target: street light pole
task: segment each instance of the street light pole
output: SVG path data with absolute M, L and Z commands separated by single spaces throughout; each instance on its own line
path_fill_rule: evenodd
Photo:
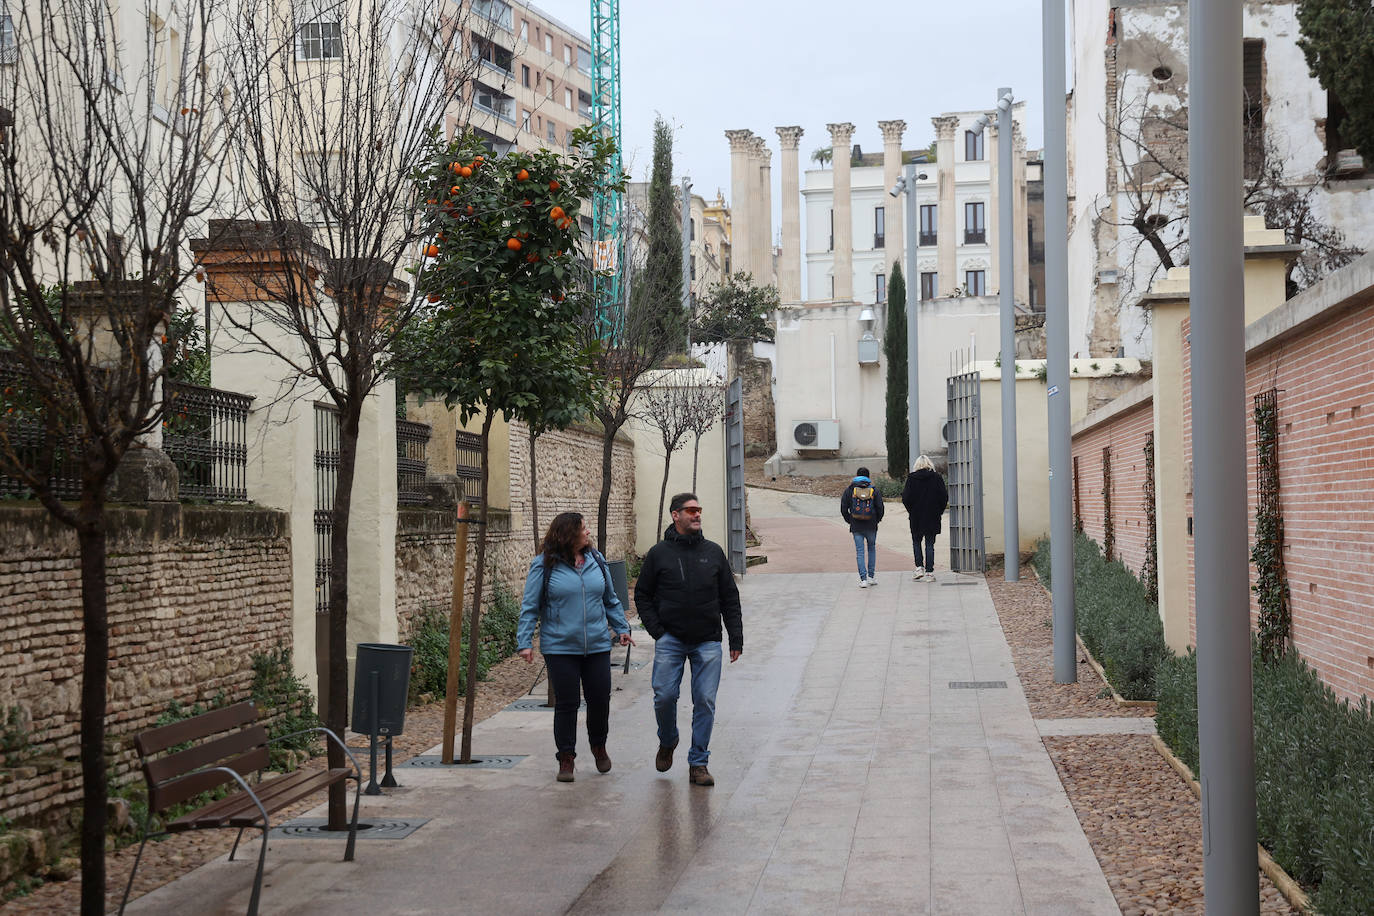
M 1256 812 L 1247 537 L 1244 309 L 1242 102 L 1243 0 L 1210 0 L 1189 4 L 1190 47 L 1189 214 L 1192 352 L 1206 357 L 1195 361 L 1191 384 L 1197 628 L 1198 705 L 1202 791 L 1204 886 L 1209 914 L 1257 914 L 1258 892 L 1255 877 Z
M 1070 377 L 1067 290 L 1067 132 L 1065 66 L 1065 0 L 1042 0 L 1044 139 L 1044 212 L 1049 461 L 1049 474 L 1054 676 L 1056 684 L 1077 682 L 1076 620 L 1074 570 L 1074 535 L 1072 526 Z
M 918 325 L 920 294 L 918 259 L 919 237 L 917 227 L 918 202 L 916 195 L 917 169 L 914 163 L 905 165 L 903 182 L 905 189 L 906 283 L 907 341 L 908 411 L 908 469 L 920 455 L 919 406 L 919 334 Z

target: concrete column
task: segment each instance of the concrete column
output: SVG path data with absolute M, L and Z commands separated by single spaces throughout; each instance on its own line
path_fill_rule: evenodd
M 832 140 L 834 251 L 833 263 L 835 292 L 834 299 L 847 302 L 853 300 L 853 251 L 851 197 L 851 142 L 855 128 L 851 122 L 827 124 Z
M 753 229 L 750 207 L 752 130 L 726 130 L 725 135 L 730 144 L 731 156 L 731 205 L 732 209 L 731 254 L 732 270 L 753 272 L 753 247 L 750 234 Z
M 904 273 L 906 269 L 904 255 L 904 215 L 901 209 L 907 205 L 906 199 L 885 197 L 886 215 L 886 244 L 884 262 L 884 272 L 890 276 L 893 263 L 902 263 Z M 884 140 L 884 191 L 890 190 L 899 178 L 902 165 L 901 144 L 907 122 L 900 120 L 889 120 L 877 122 Z M 915 188 L 910 190 L 910 205 L 915 206 Z M 910 286 L 914 279 L 908 277 L 905 282 Z M 919 283 L 919 277 L 913 281 Z
M 771 153 L 762 137 L 756 137 L 756 155 L 758 159 L 757 189 L 759 237 L 758 252 L 758 268 L 755 275 L 761 285 L 776 283 L 776 271 L 773 254 L 774 243 L 772 226 L 771 161 Z
M 1029 273 L 1027 180 L 1026 175 L 1027 152 L 1025 135 L 1019 123 L 1014 123 L 1013 142 L 1013 167 L 1014 221 L 1013 231 L 1015 243 L 1015 278 L 1014 297 L 1016 302 L 1029 306 Z
M 931 118 L 937 137 L 937 184 L 938 202 L 937 206 L 938 284 L 940 295 L 947 295 L 958 285 L 956 253 L 958 242 L 956 237 L 955 156 L 955 135 L 959 119 L 951 115 Z
M 985 130 L 985 148 L 990 169 L 989 176 L 989 198 L 985 213 L 987 241 L 990 248 L 990 263 L 987 275 L 987 290 L 989 295 L 996 294 L 1000 295 L 1001 283 L 1001 171 L 1001 158 L 998 152 L 1000 140 L 997 121 L 995 117 Z
M 799 126 L 785 126 L 775 128 L 780 140 L 781 162 L 781 182 L 782 232 L 781 247 L 778 263 L 778 283 L 780 302 L 785 303 L 801 301 L 801 238 L 800 219 L 799 142 L 804 130 Z

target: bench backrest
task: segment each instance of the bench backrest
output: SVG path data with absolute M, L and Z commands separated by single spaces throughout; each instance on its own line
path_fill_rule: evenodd
M 207 767 L 224 766 L 246 777 L 269 764 L 266 729 L 257 722 L 257 710 L 252 702 L 243 702 L 140 733 L 134 740 L 148 788 L 150 812 L 159 812 L 232 780 L 230 774 L 220 771 L 205 771 Z M 192 746 L 163 754 L 166 750 L 188 743 Z

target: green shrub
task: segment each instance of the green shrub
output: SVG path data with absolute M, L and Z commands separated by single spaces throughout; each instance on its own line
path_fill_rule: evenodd
M 269 737 L 275 739 L 321 725 L 314 698 L 305 680 L 295 674 L 290 648 L 279 646 L 275 649 L 252 655 L 251 664 L 254 675 L 250 697 L 258 709 L 259 717 L 267 721 Z M 293 769 L 295 756 L 291 751 L 305 751 L 313 756 L 320 752 L 320 733 L 306 733 L 273 743 L 270 768 L 283 771 Z
M 904 484 L 904 480 L 895 480 L 886 476 L 880 476 L 873 479 L 873 484 L 884 500 L 900 500 Z
M 1293 652 L 1276 664 L 1263 663 L 1256 649 L 1253 666 L 1257 824 L 1259 838 L 1286 872 L 1307 887 L 1316 887 L 1311 899 L 1317 911 L 1328 916 L 1374 913 L 1374 768 L 1374 718 L 1367 697 L 1357 706 L 1341 700 Z M 1159 697 L 1156 724 L 1159 735 L 1197 773 L 1199 762 L 1195 653 L 1184 656 L 1172 656 L 1161 664 L 1158 674 Z
M 417 703 L 421 694 L 444 695 L 447 683 L 450 625 L 450 609 L 426 605 L 413 617 L 407 638 L 414 651 L 409 692 L 410 703 Z M 479 680 L 485 679 L 491 666 L 515 654 L 520 602 L 504 584 L 492 577 L 491 597 L 481 624 L 481 643 L 478 654 L 477 676 Z M 460 653 L 462 673 L 466 673 L 466 656 L 469 627 L 467 615 L 463 619 L 462 647 Z M 460 677 L 458 687 L 460 695 L 465 693 L 464 677 Z
M 1123 698 L 1135 700 L 1155 699 L 1155 673 L 1160 662 L 1169 654 L 1156 602 L 1151 600 L 1143 584 L 1121 562 L 1105 560 L 1095 542 L 1079 533 L 1075 539 L 1075 603 L 1078 634 L 1102 666 L 1109 682 Z M 1037 571 L 1047 582 L 1050 563 L 1048 540 L 1038 542 L 1034 561 Z

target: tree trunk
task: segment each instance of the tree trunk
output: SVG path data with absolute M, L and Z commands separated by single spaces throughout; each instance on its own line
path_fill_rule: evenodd
M 478 675 L 478 655 L 480 643 L 480 619 L 484 581 L 486 549 L 490 517 L 489 494 L 489 434 L 495 411 L 488 405 L 483 421 L 481 431 L 481 482 L 480 486 L 482 517 L 478 530 L 472 603 L 469 613 L 469 631 L 467 645 L 464 716 L 459 763 L 468 764 L 472 763 L 471 750 L 475 713 L 475 698 Z
M 696 493 L 700 441 L 702 437 L 700 433 L 695 434 L 693 458 L 692 485 L 692 492 Z
M 657 526 L 657 531 L 665 530 L 666 526 L 663 520 L 663 514 L 672 452 L 675 450 L 670 448 L 666 450 L 663 476 L 660 491 L 660 499 L 658 507 L 658 512 L 656 516 Z
M 537 477 L 536 442 L 538 436 L 535 427 L 531 424 L 529 437 L 530 489 L 531 511 L 534 552 L 539 552 L 540 540 L 538 512 Z
M 615 428 L 603 420 L 603 444 L 601 489 L 598 505 L 597 522 L 598 550 L 603 556 L 607 556 L 608 524 L 608 511 L 610 495 L 612 487 L 612 469 Z
M 349 562 L 348 539 L 352 493 L 357 457 L 361 407 L 359 403 L 340 413 L 339 467 L 337 472 L 331 533 L 331 564 L 329 576 L 328 681 L 327 726 L 345 741 L 348 718 L 348 580 Z M 329 788 L 328 807 L 328 830 L 344 830 L 349 824 L 346 783 L 337 783 Z M 344 753 L 333 741 L 326 742 L 330 769 L 348 767 Z
M 108 791 L 105 752 L 105 724 L 109 646 L 109 635 L 106 584 L 106 535 L 103 494 L 83 493 L 77 532 L 80 555 L 84 641 L 81 699 L 80 755 L 83 784 L 81 839 L 81 911 L 84 916 L 101 916 L 105 911 L 106 870 L 105 855 L 106 808 Z

